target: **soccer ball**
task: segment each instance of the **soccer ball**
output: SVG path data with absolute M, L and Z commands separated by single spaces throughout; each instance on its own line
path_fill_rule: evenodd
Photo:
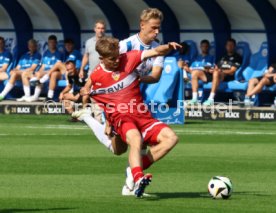
M 222 198 L 223 199 L 227 199 L 231 196 L 233 189 L 232 183 L 230 179 L 226 177 L 219 176 L 215 176 L 209 181 L 208 185 L 208 189 L 209 193 L 214 199 L 218 199 Z

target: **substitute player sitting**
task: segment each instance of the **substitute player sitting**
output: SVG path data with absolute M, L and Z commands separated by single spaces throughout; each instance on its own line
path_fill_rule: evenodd
M 138 74 L 134 72 L 136 67 L 144 60 L 161 55 L 165 55 L 173 49 L 180 47 L 177 43 L 170 43 L 167 45 L 162 45 L 154 49 L 142 51 L 131 51 L 125 54 L 119 55 L 119 40 L 106 37 L 99 40 L 96 45 L 96 49 L 100 56 L 101 63 L 95 69 L 90 78 L 92 83 L 91 96 L 104 108 L 107 119 L 114 127 L 116 131 L 130 147 L 129 158 L 129 162 L 134 179 L 135 185 L 135 196 L 140 197 L 143 195 L 145 187 L 151 182 L 152 175 L 148 174 L 144 175 L 143 170 L 149 167 L 153 162 L 157 161 L 166 155 L 176 144 L 178 139 L 175 133 L 165 124 L 153 118 L 143 102 L 143 99 L 140 91 Z M 149 150 L 146 156 L 141 159 L 141 147 L 143 141 L 146 143 L 155 144 Z M 122 112 L 119 108 L 123 105 L 128 108 Z
M 49 100 L 53 99 L 54 95 L 54 91 L 56 87 L 57 83 L 57 81 L 62 79 L 66 74 L 66 68 L 65 64 L 61 61 L 57 61 L 54 65 L 48 72 L 47 74 L 42 77 L 39 81 L 41 82 L 39 83 L 44 83 L 49 80 L 50 80 L 49 85 L 49 91 L 48 89 L 47 99 Z M 73 40 L 69 38 L 68 38 L 64 40 L 65 53 L 65 57 L 66 61 L 70 60 L 75 62 L 76 67 L 79 71 L 81 64 L 82 56 L 80 52 L 74 48 L 75 45 Z
M 79 78 L 79 73 L 76 67 L 76 61 L 72 60 L 70 60 L 65 63 L 65 67 L 67 71 L 67 78 L 68 84 L 60 94 L 59 96 L 59 100 L 63 102 L 66 109 L 69 114 L 72 114 L 74 110 L 71 102 L 80 103 L 82 102 L 82 97 L 79 92 L 80 92 L 80 89 L 84 86 L 85 82 L 85 81 L 84 77 L 83 79 Z M 73 89 L 73 93 L 71 92 Z
M 28 47 L 29 51 L 23 55 L 21 57 L 16 67 L 10 73 L 10 78 L 3 91 L 1 92 L 0 97 L 0 101 L 4 99 L 8 93 L 12 90 L 17 80 L 22 80 L 24 93 L 24 96 L 16 100 L 19 101 L 24 101 L 28 98 L 30 97 L 30 90 L 31 92 L 29 81 L 32 76 L 33 78 L 33 73 L 38 66 L 40 62 L 41 56 L 38 52 L 37 49 L 37 43 L 34 39 L 30 39 L 28 42 Z

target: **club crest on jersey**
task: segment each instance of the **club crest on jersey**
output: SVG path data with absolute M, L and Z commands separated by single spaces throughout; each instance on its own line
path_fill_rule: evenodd
M 112 74 L 112 78 L 116 81 L 118 81 L 120 77 L 120 72 L 113 72 Z

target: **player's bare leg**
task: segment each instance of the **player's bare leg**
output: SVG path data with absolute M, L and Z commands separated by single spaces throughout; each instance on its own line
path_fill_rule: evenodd
M 56 71 L 52 73 L 51 73 L 49 85 L 49 91 L 48 89 L 47 99 L 49 100 L 53 99 L 54 95 L 54 91 L 56 87 L 57 81 L 58 80 L 60 80 L 62 76 L 61 72 Z
M 176 145 L 178 141 L 178 137 L 176 135 L 169 127 L 164 127 L 160 132 L 157 137 L 157 140 L 158 144 L 154 146 L 152 146 L 146 154 L 141 154 L 142 158 L 142 162 L 143 168 L 144 170 L 148 168 L 155 162 L 159 160 L 163 157 Z M 127 167 L 126 172 L 126 179 L 125 184 L 122 189 L 122 195 L 125 196 L 133 196 L 134 194 L 134 190 L 133 192 L 134 186 L 134 180 L 131 171 L 130 167 Z
M 8 74 L 5 72 L 0 72 L 0 81 L 3 81 L 8 79 Z
M 30 84 L 29 82 L 30 80 L 33 76 L 32 72 L 23 72 L 21 76 L 23 87 L 24 92 L 24 96 L 23 96 L 20 98 L 16 99 L 16 101 L 23 102 L 21 101 L 26 101 L 29 97 L 30 99 L 31 93 Z
M 190 105 L 198 104 L 198 81 L 201 80 L 205 82 L 207 81 L 205 74 L 200 70 L 193 70 L 192 73 L 192 82 L 191 80 L 192 86 L 192 100 L 191 100 L 187 103 Z
M 40 71 L 35 73 L 35 77 L 30 80 L 31 81 L 35 81 L 36 83 L 36 85 L 34 95 L 26 99 L 27 102 L 31 102 L 36 101 L 39 99 L 40 94 L 42 90 L 42 84 L 40 84 L 39 80 L 44 76 L 48 74 L 48 72 L 46 71 Z
M 139 197 L 143 196 L 145 188 L 150 184 L 152 178 L 152 174 L 148 174 L 144 175 L 143 170 L 143 168 L 141 158 L 141 154 L 142 141 L 143 141 L 142 137 L 140 133 L 137 129 L 132 129 L 127 131 L 126 136 L 126 141 L 130 148 L 129 155 L 129 163 L 131 168 L 131 172 L 135 183 L 134 190 L 135 196 Z
M 249 97 L 259 93 L 261 92 L 264 86 L 269 84 L 270 82 L 268 78 L 264 77 L 260 80 L 260 81 L 252 90 L 252 91 L 247 94 Z
M 173 147 L 178 143 L 178 138 L 174 131 L 169 128 L 170 127 L 166 127 L 164 128 L 163 128 L 159 134 L 158 133 L 157 140 L 158 144 L 156 146 L 152 146 L 149 150 L 147 156 L 151 162 L 152 163 L 157 161 L 161 159 L 170 152 Z
M 18 70 L 14 70 L 9 74 L 11 74 L 10 78 L 4 89 L 0 94 L 0 101 L 4 99 L 7 94 L 12 90 L 16 81 L 17 80 L 21 80 L 21 76 L 23 72 Z

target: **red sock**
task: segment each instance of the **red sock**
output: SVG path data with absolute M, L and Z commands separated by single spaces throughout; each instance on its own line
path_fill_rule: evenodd
M 137 167 L 135 167 L 131 169 L 131 170 L 134 180 L 135 183 L 142 177 L 144 176 L 142 168 L 139 166 Z
M 142 162 L 143 168 L 144 170 L 150 167 L 152 164 L 153 163 L 148 156 L 149 155 L 146 155 L 142 157 Z

